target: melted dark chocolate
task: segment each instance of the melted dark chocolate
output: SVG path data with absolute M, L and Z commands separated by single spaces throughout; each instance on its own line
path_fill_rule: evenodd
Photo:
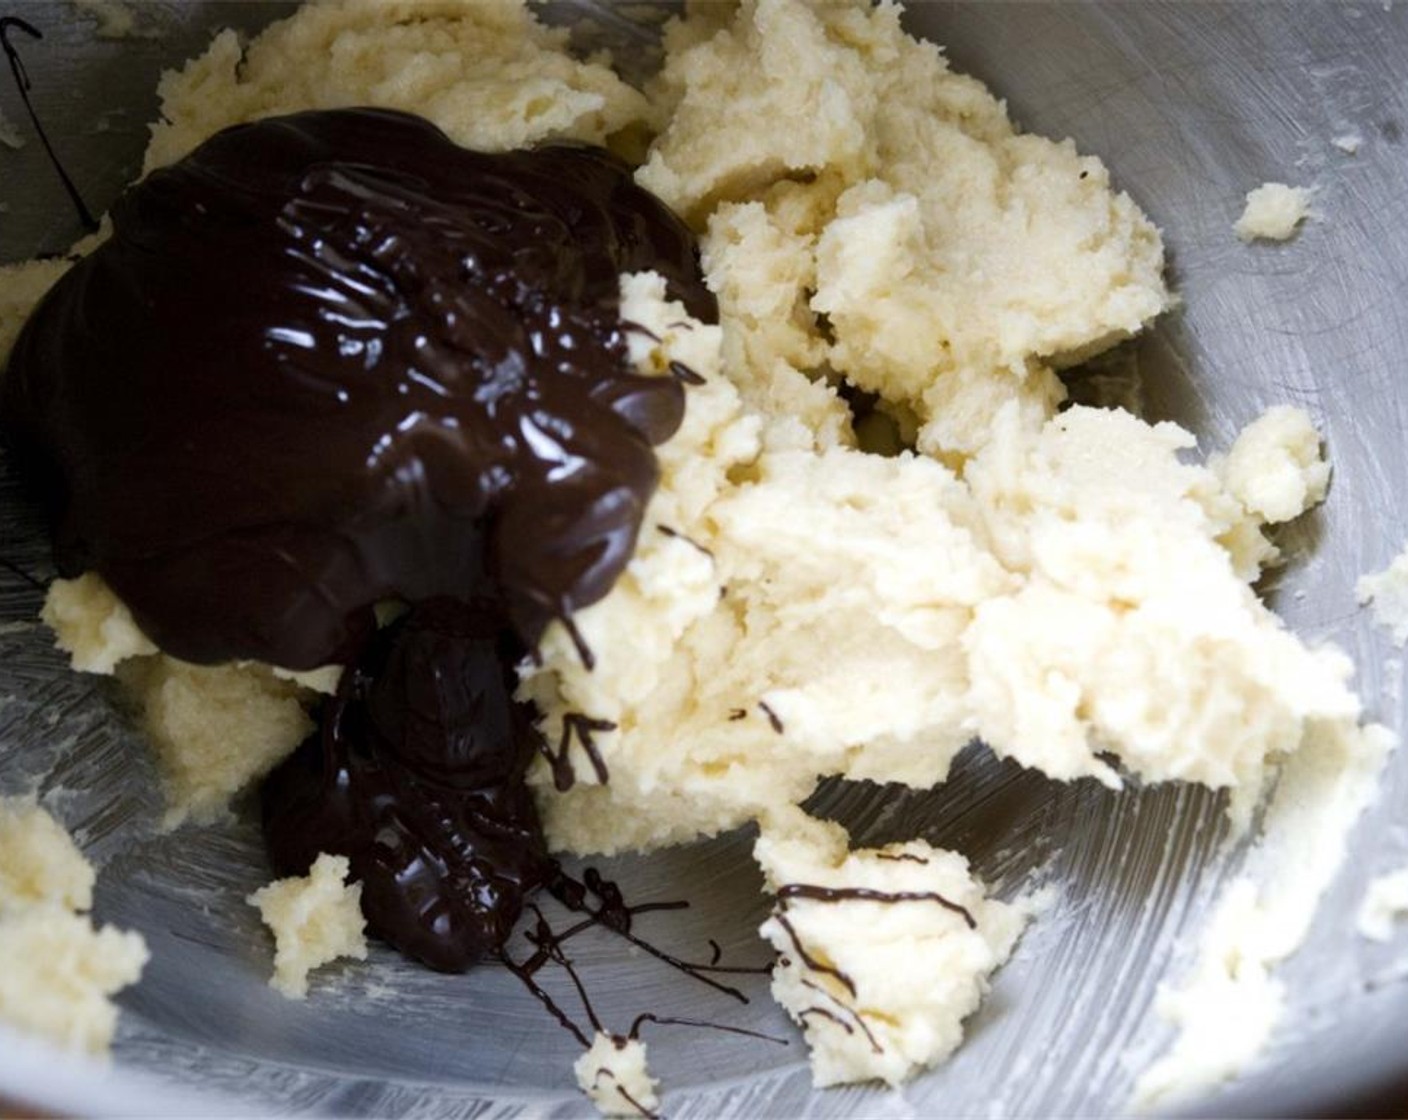
M 98 570 L 157 645 L 196 663 L 247 657 L 297 669 L 353 660 L 374 627 L 372 605 L 382 599 L 495 598 L 528 646 L 546 624 L 604 596 L 633 552 L 640 516 L 658 476 L 651 445 L 669 437 L 682 419 L 683 391 L 673 378 L 636 376 L 626 360 L 617 289 L 620 272 L 655 268 L 697 316 L 715 317 L 713 299 L 698 278 L 693 238 L 659 201 L 633 184 L 628 167 L 600 149 L 561 146 L 494 155 L 460 149 L 428 122 L 398 112 L 360 109 L 304 113 L 230 128 L 126 192 L 113 209 L 113 238 L 67 273 L 42 303 L 17 341 L 0 397 L 0 415 L 24 459 L 46 479 L 56 522 L 56 558 L 64 575 Z
M 461 971 L 500 949 L 520 917 L 526 897 L 553 874 L 530 792 L 522 779 L 537 747 L 532 710 L 512 700 L 513 639 L 495 608 L 439 599 L 425 602 L 375 636 L 359 663 L 344 673 L 338 692 L 323 708 L 320 729 L 265 780 L 262 794 L 264 833 L 275 871 L 282 875 L 304 874 L 320 851 L 348 855 L 353 877 L 362 883 L 361 906 L 371 928 L 406 953 L 439 970 Z
M 684 400 L 677 378 L 637 376 L 627 361 L 617 287 L 620 272 L 654 268 L 697 317 L 716 317 L 687 229 L 604 150 L 560 146 L 494 156 L 460 149 L 429 123 L 398 112 L 358 109 L 297 114 L 228 129 L 128 191 L 113 208 L 113 237 L 64 275 L 23 329 L 0 387 L 0 424 L 51 509 L 61 572 L 99 571 L 164 651 L 196 663 L 251 658 L 299 670 L 334 661 L 350 666 L 314 733 L 263 787 L 265 835 L 278 872 L 303 873 L 320 850 L 349 856 L 372 930 L 437 969 L 462 969 L 503 946 L 531 891 L 555 878 L 523 775 L 539 743 L 529 710 L 514 703 L 512 666 L 536 645 L 544 625 L 604 596 L 628 560 L 658 472 L 652 448 L 679 426 Z M 372 607 L 385 598 L 409 602 L 409 614 L 378 633 Z

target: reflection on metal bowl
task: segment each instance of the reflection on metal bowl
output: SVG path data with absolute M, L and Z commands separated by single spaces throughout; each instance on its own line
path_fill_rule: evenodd
M 940 3 L 915 5 L 909 27 L 947 47 L 954 66 L 988 82 L 1023 126 L 1095 152 L 1164 231 L 1183 308 L 1124 354 L 1123 374 L 1137 368 L 1145 416 L 1178 420 L 1215 448 L 1271 403 L 1301 404 L 1323 425 L 1336 474 L 1328 503 L 1282 535 L 1291 563 L 1264 591 L 1298 633 L 1348 649 L 1371 717 L 1402 726 L 1401 664 L 1354 603 L 1356 576 L 1383 567 L 1408 536 L 1408 383 L 1402 374 L 1408 343 L 1408 153 L 1401 134 L 1408 111 L 1408 12 L 1390 5 Z M 38 781 L 104 868 L 96 908 L 100 919 L 145 931 L 154 956 L 143 984 L 127 993 L 113 1070 L 106 1074 L 7 1044 L 0 1052 L 0 1092 L 55 1111 L 212 1111 L 231 1098 L 247 1109 L 452 1115 L 583 1114 L 589 1107 L 567 1084 L 575 1046 L 501 969 L 448 978 L 410 966 L 383 949 L 306 1004 L 287 1003 L 266 987 L 267 945 L 244 895 L 267 877 L 256 828 L 246 819 L 202 831 L 158 833 L 159 793 L 143 753 L 104 686 L 68 672 L 35 619 L 41 592 L 8 570 L 0 571 L 0 780 L 6 791 Z M 944 787 L 932 795 L 832 783 L 817 798 L 864 843 L 916 835 L 966 854 L 981 877 L 1000 886 L 1040 866 L 1062 890 L 1003 972 L 954 1060 L 894 1096 L 856 1088 L 813 1094 L 800 1042 L 783 1050 L 712 1032 L 651 1051 L 670 1115 L 1102 1115 L 1123 1109 L 1136 1071 L 1168 1040 L 1152 1002 L 1240 853 L 1223 851 L 1220 799 L 1204 791 L 1166 787 L 1114 794 L 1090 783 L 1059 786 L 972 748 Z M 1368 879 L 1408 859 L 1408 759 L 1397 757 L 1353 839 L 1353 856 L 1328 894 L 1305 948 L 1283 968 L 1289 1007 L 1273 1046 L 1239 1082 L 1191 1107 L 1206 1114 L 1390 1111 L 1408 1023 L 1404 957 L 1355 936 L 1352 918 Z M 29 54 L 37 101 L 74 177 L 101 207 L 137 172 L 159 70 L 195 53 L 217 26 L 259 27 L 284 5 L 208 3 L 155 5 L 141 13 L 163 26 L 161 38 L 105 41 L 66 3 L 25 7 L 47 39 Z M 652 927 L 661 941 L 715 939 L 737 960 L 763 956 L 754 933 L 766 910 L 745 834 L 608 865 L 640 897 L 689 897 L 689 919 L 661 914 Z M 716 1018 L 726 1006 L 607 937 L 582 941 L 577 960 L 609 1020 L 638 1012 Z M 37 144 L 0 153 L 0 257 L 63 249 L 78 230 Z M 1270 178 L 1315 185 L 1318 218 L 1288 245 L 1242 245 L 1230 231 L 1246 190 Z M 1 477 L 4 559 L 29 573 L 48 574 L 47 548 L 9 473 Z M 746 977 L 751 1004 L 727 1012 L 735 1026 L 788 1034 L 762 977 Z M 608 4 L 593 26 L 645 59 L 644 38 Z M 12 89 L 3 88 L 0 109 L 20 120 Z M 590 5 L 557 3 L 551 14 L 568 19 Z M 1333 142 L 1352 133 L 1361 139 L 1353 155 Z

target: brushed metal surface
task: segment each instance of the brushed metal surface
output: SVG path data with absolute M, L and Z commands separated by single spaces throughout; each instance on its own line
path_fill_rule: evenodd
M 1292 627 L 1312 641 L 1335 640 L 1353 655 L 1370 715 L 1402 728 L 1402 662 L 1353 601 L 1356 576 L 1386 565 L 1408 533 L 1408 155 L 1401 135 L 1408 112 L 1408 13 L 1390 4 L 976 4 L 916 4 L 907 20 L 1006 98 L 1019 123 L 1094 151 L 1165 231 L 1182 306 L 1133 350 L 1147 416 L 1180 420 L 1214 450 L 1269 404 L 1302 404 L 1322 423 L 1336 471 L 1328 503 L 1282 535 L 1293 562 L 1266 590 Z M 447 978 L 416 969 L 375 948 L 370 966 L 333 969 L 301 1006 L 268 990 L 269 949 L 244 895 L 267 877 L 248 816 L 211 830 L 159 834 L 153 776 L 136 736 L 104 683 L 69 673 L 35 619 L 50 567 L 39 531 L 8 471 L 0 475 L 0 557 L 26 575 L 0 569 L 0 793 L 36 787 L 101 865 L 97 917 L 145 931 L 154 956 L 143 983 L 127 993 L 113 1067 L 106 1073 L 0 1039 L 0 1095 L 86 1113 L 213 1111 L 222 1099 L 246 1110 L 493 1117 L 589 1115 L 567 1072 L 576 1047 L 500 969 Z M 1060 787 L 973 748 L 943 790 L 928 795 L 835 784 L 817 798 L 864 842 L 914 835 L 960 850 L 1003 893 L 1046 878 L 1060 889 L 969 1026 L 970 1040 L 948 1065 L 894 1094 L 864 1088 L 811 1093 L 801 1041 L 782 1049 L 723 1034 L 659 1030 L 650 1052 L 669 1116 L 1103 1116 L 1121 1111 L 1137 1070 L 1169 1037 L 1151 1009 L 1157 982 L 1176 974 L 1186 941 L 1240 855 L 1220 853 L 1219 799 L 1198 789 L 1160 788 L 1112 794 L 1087 782 Z M 1353 915 L 1368 878 L 1408 861 L 1408 757 L 1398 755 L 1354 838 L 1354 855 L 1328 895 L 1304 950 L 1284 968 L 1290 1007 L 1273 1047 L 1238 1084 L 1195 1105 L 1202 1114 L 1315 1114 L 1388 1091 L 1408 1064 L 1408 940 L 1373 946 L 1353 934 Z M 159 38 L 96 40 L 91 18 L 65 4 L 8 4 L 47 33 L 25 51 L 38 104 L 67 165 L 95 208 L 103 208 L 138 167 L 158 71 L 198 50 L 214 26 L 259 27 L 280 4 L 138 5 L 138 22 Z M 639 899 L 688 896 L 692 912 L 650 919 L 653 937 L 687 955 L 713 937 L 742 963 L 765 957 L 753 933 L 764 912 L 745 834 L 607 867 Z M 746 1008 L 637 957 L 604 933 L 582 941 L 577 958 L 604 1019 L 619 1029 L 642 1009 L 791 1034 L 759 977 L 748 978 Z M 0 153 L 0 261 L 65 248 L 78 230 L 38 144 Z M 1316 217 L 1291 244 L 1244 246 L 1230 232 L 1245 190 L 1269 178 L 1316 186 Z M 595 22 L 641 68 L 650 58 L 619 12 L 606 6 Z M 29 135 L 12 86 L 0 82 L 0 110 Z M 1363 141 L 1353 156 L 1332 142 L 1352 133 Z

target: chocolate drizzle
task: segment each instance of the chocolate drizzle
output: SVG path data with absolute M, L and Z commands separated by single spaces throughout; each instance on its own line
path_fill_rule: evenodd
M 0 558 L 0 566 L 10 572 L 32 588 L 44 592 L 47 588 L 46 584 L 16 564 L 4 558 Z
M 534 953 L 524 962 L 514 962 L 502 948 L 499 956 L 504 963 L 564 1029 L 568 1030 L 584 1048 L 590 1048 L 591 1042 L 587 1036 L 536 981 L 535 974 L 549 960 L 561 965 L 569 972 L 594 1028 L 598 1022 L 584 989 L 570 961 L 561 950 L 561 941 L 555 936 L 540 911 L 533 907 L 538 923 L 534 933 L 527 936 L 534 947 Z
M 810 1006 L 797 1013 L 796 1017 L 798 1021 L 803 1021 L 809 1016 L 816 1015 L 827 1019 L 837 1024 L 849 1035 L 854 1033 L 854 1029 L 851 1024 L 832 1012 L 818 1006 Z
M 572 912 L 585 913 L 587 917 L 561 932 L 555 932 L 541 910 L 531 902 L 528 907 L 536 920 L 523 934 L 533 950 L 523 961 L 515 961 L 505 946 L 498 951 L 499 958 L 553 1016 L 586 1049 L 592 1044 L 588 1036 L 537 982 L 536 976 L 549 961 L 565 969 L 575 989 L 593 1032 L 608 1033 L 618 1048 L 639 1037 L 646 1023 L 715 1030 L 787 1045 L 787 1040 L 747 1029 L 703 1020 L 642 1013 L 635 1018 L 626 1036 L 607 1031 L 591 1002 L 586 987 L 564 947 L 567 942 L 588 928 L 601 927 L 622 937 L 697 980 L 749 1002 L 743 994 L 714 982 L 700 974 L 704 971 L 767 974 L 771 967 L 720 967 L 721 950 L 714 940 L 708 941 L 713 951 L 709 966 L 688 964 L 664 953 L 632 932 L 633 920 L 643 913 L 687 909 L 685 900 L 627 905 L 618 885 L 603 878 L 597 870 L 588 867 L 580 881 L 555 868 L 548 892 Z
M 658 343 L 662 341 L 661 337 L 652 330 L 644 325 L 631 320 L 622 319 L 620 324 L 622 328 L 630 332 L 643 335 Z
M 594 670 L 596 661 L 594 653 L 585 639 L 576 623 L 575 619 L 569 614 L 564 614 L 561 619 L 577 654 L 584 667 L 590 672 Z
M 250 659 L 299 670 L 336 662 L 349 667 L 315 734 L 264 783 L 263 814 L 271 858 L 279 873 L 303 873 L 320 850 L 349 856 L 372 931 L 435 968 L 462 969 L 502 947 L 531 892 L 555 878 L 523 774 L 540 747 L 531 709 L 515 703 L 513 665 L 533 651 L 550 620 L 564 621 L 589 669 L 593 659 L 571 616 L 607 593 L 633 552 L 644 507 L 659 477 L 653 448 L 678 428 L 685 394 L 675 377 L 638 375 L 630 365 L 619 309 L 619 274 L 653 268 L 697 318 L 716 319 L 689 231 L 608 152 L 574 145 L 492 155 L 460 149 L 428 122 L 399 112 L 351 108 L 272 118 L 227 129 L 126 192 L 112 210 L 113 236 L 73 267 L 42 301 L 17 340 L 0 388 L 0 426 L 50 510 L 60 573 L 99 572 L 163 651 L 198 664 Z M 373 607 L 390 598 L 410 604 L 405 618 L 378 632 Z M 602 780 L 589 734 L 604 727 L 588 720 L 576 729 Z
M 795 898 L 826 903 L 850 901 L 862 901 L 889 904 L 927 901 L 936 903 L 948 910 L 961 916 L 970 929 L 977 929 L 977 924 L 972 914 L 966 907 L 953 902 L 937 892 L 887 892 L 865 888 L 831 888 L 807 884 L 788 884 L 778 888 L 777 899 L 782 906 Z
M 643 1013 L 636 1018 L 626 1037 L 629 1041 L 639 1039 L 643 1026 L 647 1023 L 659 1025 L 674 1025 L 713 1030 L 754 1038 L 785 1046 L 789 1044 L 787 1040 L 755 1030 L 688 1018 L 659 1016 L 652 1013 Z
M 883 1048 L 859 1011 L 840 1000 L 835 994 L 805 978 L 801 982 L 803 986 L 827 998 L 859 1027 L 869 1042 L 873 1053 L 883 1053 Z M 824 1009 L 815 1007 L 811 1010 L 824 1011 Z M 836 1018 L 835 1014 L 828 1017 Z M 802 1013 L 797 1017 L 802 1019 Z
M 696 541 L 686 534 L 665 525 L 657 525 L 658 532 L 668 538 L 681 540 L 692 547 L 698 552 L 712 560 L 716 557 L 712 550 Z
M 86 205 L 70 175 L 57 156 L 30 98 L 32 82 L 18 50 L 10 40 L 9 33 L 13 28 L 36 40 L 43 39 L 42 33 L 27 21 L 15 16 L 0 17 L 0 46 L 7 58 L 15 84 L 30 120 L 52 165 L 59 177 L 83 227 L 90 232 L 96 231 L 100 225 Z
M 659 1120 L 659 1114 L 652 1112 L 639 1102 L 620 1084 L 619 1080 L 611 1070 L 603 1068 L 598 1070 L 594 1083 L 594 1087 L 598 1086 L 603 1076 L 608 1077 L 613 1081 L 617 1082 L 616 1092 L 633 1107 L 644 1120 Z
M 764 713 L 773 731 L 778 734 L 784 733 L 784 725 L 782 720 L 771 706 L 764 701 L 759 701 L 758 706 Z
M 684 363 L 677 360 L 671 360 L 668 365 L 669 372 L 680 382 L 687 385 L 698 386 L 706 383 L 706 379 Z
M 587 918 L 558 936 L 559 941 L 564 941 L 594 924 L 602 925 L 671 967 L 712 988 L 746 1004 L 748 1000 L 742 991 L 715 979 L 709 974 L 763 974 L 770 970 L 766 967 L 720 966 L 715 961 L 705 964 L 688 962 L 664 951 L 636 935 L 632 929 L 634 918 L 642 913 L 687 908 L 688 903 L 681 901 L 627 905 L 618 885 L 606 880 L 595 869 L 587 868 L 581 883 L 561 874 L 549 886 L 549 892 L 571 911 L 587 914 Z
M 793 883 L 780 886 L 776 893 L 777 903 L 772 918 L 786 933 L 798 958 L 811 972 L 834 979 L 855 1000 L 859 993 L 854 979 L 840 968 L 822 961 L 809 952 L 786 912 L 790 903 L 799 900 L 828 904 L 857 901 L 891 904 L 933 902 L 962 917 L 970 929 L 976 929 L 976 922 L 969 910 L 938 893 L 914 891 L 888 892 L 865 888 L 833 888 L 810 884 Z M 854 1034 L 853 1023 L 864 1033 L 874 1053 L 882 1054 L 883 1048 L 858 1009 L 845 1002 L 832 991 L 804 976 L 800 981 L 801 985 L 827 999 L 838 1010 L 834 1011 L 819 1005 L 812 1005 L 795 1014 L 798 1023 L 813 1015 L 835 1022 L 849 1034 Z M 883 857 L 895 860 L 906 859 L 921 863 L 928 862 L 917 857 L 905 854 Z M 783 955 L 779 958 L 785 968 L 790 965 L 789 957 Z
M 609 779 L 608 770 L 593 737 L 595 733 L 613 731 L 618 727 L 614 722 L 592 718 L 580 713 L 567 713 L 562 717 L 559 741 L 556 750 L 549 747 L 545 739 L 539 738 L 539 751 L 549 764 L 556 790 L 564 793 L 575 784 L 576 774 L 570 756 L 570 750 L 574 737 L 588 757 L 599 783 L 604 785 Z

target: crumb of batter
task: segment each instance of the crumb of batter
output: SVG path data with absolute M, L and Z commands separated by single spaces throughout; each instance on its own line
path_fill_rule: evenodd
M 127 608 L 96 573 L 88 572 L 73 580 L 57 579 L 50 585 L 41 614 L 42 621 L 55 632 L 57 646 L 69 655 L 72 668 L 81 673 L 112 674 L 120 663 L 131 658 L 157 654 L 159 650 L 138 627 Z
M 0 1017 L 25 1032 L 39 1035 L 68 1048 L 101 1055 L 109 1049 L 118 1013 L 110 997 L 138 980 L 149 955 L 141 935 L 107 926 L 95 929 L 85 912 L 91 907 L 95 873 L 65 830 L 49 813 L 27 798 L 0 799 L 0 962 Z
M 658 1082 L 648 1074 L 647 1049 L 645 1042 L 597 1031 L 591 1046 L 574 1064 L 574 1072 L 579 1086 L 605 1117 L 631 1117 L 652 1116 L 659 1105 L 656 1089 Z
M 1361 576 L 1356 585 L 1356 592 L 1359 603 L 1372 605 L 1373 619 L 1376 624 L 1389 630 L 1395 645 L 1402 647 L 1408 642 L 1408 543 L 1383 572 Z
M 1377 876 L 1371 881 L 1365 893 L 1358 913 L 1357 926 L 1359 933 L 1366 938 L 1380 942 L 1387 942 L 1392 939 L 1396 924 L 1408 913 L 1408 867 Z
M 188 818 L 200 824 L 224 817 L 230 798 L 249 787 L 291 753 L 315 728 L 308 713 L 316 694 L 274 674 L 269 667 L 235 664 L 200 666 L 163 656 L 130 660 L 119 666 L 118 675 L 140 706 L 143 727 L 154 750 L 165 786 L 168 804 L 166 827 L 174 827 Z
M 1234 225 L 1234 230 L 1239 238 L 1245 242 L 1256 240 L 1284 241 L 1292 237 L 1310 214 L 1311 190 L 1275 182 L 1268 182 L 1248 192 L 1243 213 Z
M 0 799 L 0 914 L 52 904 L 71 911 L 86 911 L 91 909 L 95 872 L 61 824 L 38 804 L 23 798 Z
M 158 29 L 140 22 L 132 6 L 119 0 L 70 0 L 74 8 L 81 14 L 92 17 L 95 21 L 94 34 L 97 39 L 112 40 L 152 39 L 160 37 L 161 33 Z
M 814 1083 L 819 1087 L 877 1079 L 894 1086 L 945 1059 L 962 1041 L 964 1019 L 976 1010 L 987 990 L 989 975 L 1008 958 L 1029 917 L 1024 907 L 991 900 L 969 874 L 965 859 L 917 840 L 873 850 L 848 851 L 848 838 L 841 826 L 808 818 L 792 809 L 765 822 L 754 852 L 777 903 L 760 932 L 778 952 L 771 993 L 803 1031 L 810 1050 Z
M 368 954 L 364 918 L 360 910 L 361 884 L 346 882 L 350 870 L 348 858 L 321 853 L 306 876 L 280 879 L 251 894 L 246 901 L 260 910 L 261 916 L 274 935 L 276 946 L 271 986 L 289 999 L 301 1000 L 307 997 L 309 972 L 342 957 L 365 961 Z
M 1272 407 L 1244 429 L 1225 458 L 1213 457 L 1210 464 L 1231 496 L 1235 497 L 1245 510 L 1269 525 L 1291 520 L 1324 499 L 1329 485 L 1330 465 L 1323 459 L 1320 436 L 1303 410 L 1285 405 Z

